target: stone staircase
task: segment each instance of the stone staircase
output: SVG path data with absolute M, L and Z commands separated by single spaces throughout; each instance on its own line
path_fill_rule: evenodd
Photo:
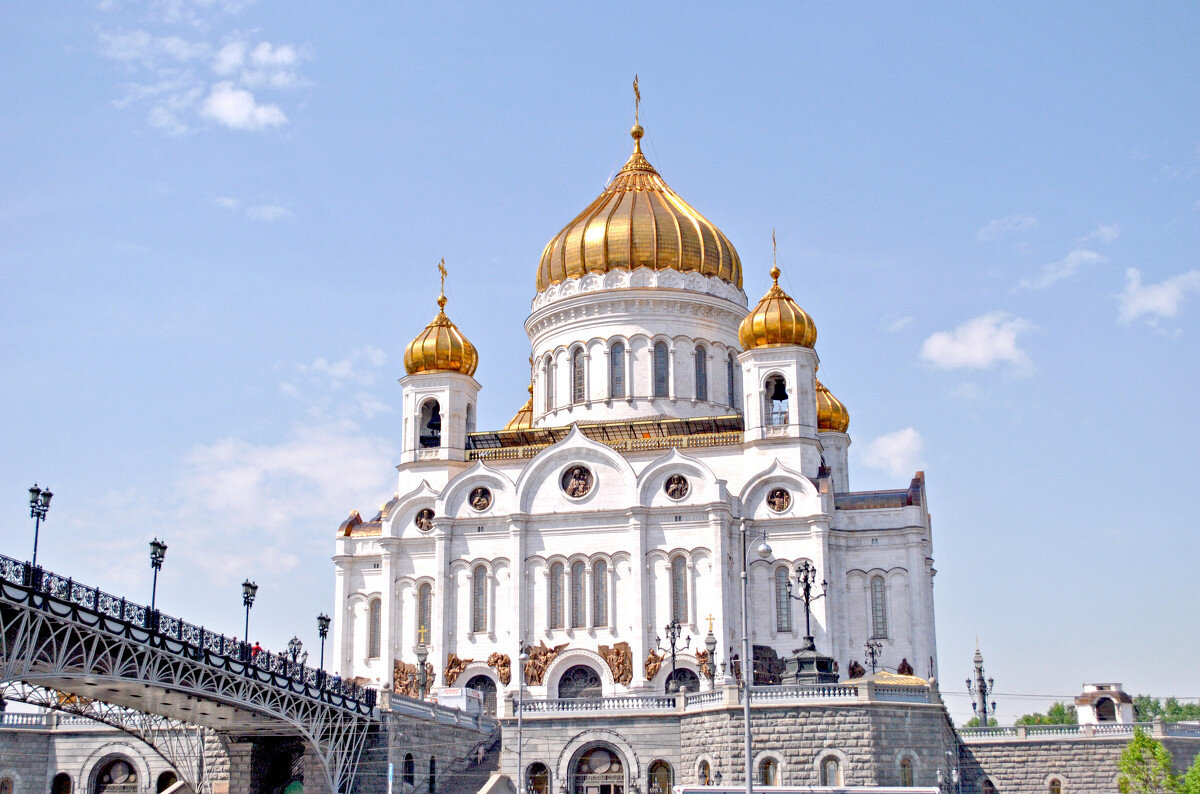
M 477 794 L 484 788 L 492 774 L 498 770 L 501 747 L 501 731 L 498 726 L 495 731 L 476 745 L 468 755 L 453 762 L 444 773 L 439 775 L 443 781 L 438 787 L 438 794 Z M 478 760 L 478 747 L 485 749 L 482 761 Z

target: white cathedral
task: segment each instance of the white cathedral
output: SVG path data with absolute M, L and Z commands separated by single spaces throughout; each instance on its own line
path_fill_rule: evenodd
M 806 635 L 801 572 L 812 565 L 811 637 L 844 680 L 870 667 L 929 678 L 936 676 L 931 525 L 922 473 L 900 490 L 862 492 L 849 489 L 849 412 L 818 379 L 815 323 L 777 283 L 749 309 L 739 256 L 726 236 L 671 189 L 640 151 L 641 126 L 633 126 L 633 153 L 602 193 L 544 246 L 526 327 L 532 345 L 530 398 L 502 430 L 477 431 L 477 350 L 446 315 L 444 288 L 436 316 L 405 349 L 403 388 L 403 444 L 396 493 L 369 522 L 354 511 L 338 530 L 333 648 L 340 675 L 415 696 L 417 655 L 428 656 L 428 689 L 473 688 L 485 694 L 489 707 L 519 687 L 518 661 L 526 648 L 525 698 L 550 700 L 686 690 L 705 691 L 741 675 L 743 566 L 748 566 L 749 633 L 757 679 L 771 682 L 802 646 Z M 667 636 L 678 625 L 674 673 Z

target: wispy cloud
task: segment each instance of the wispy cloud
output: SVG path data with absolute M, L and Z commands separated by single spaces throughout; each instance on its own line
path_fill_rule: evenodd
M 1106 257 L 1094 251 L 1086 249 L 1074 249 L 1061 261 L 1044 265 L 1036 278 L 1024 278 L 1020 280 L 1018 287 L 1032 289 L 1043 289 L 1059 281 L 1069 278 L 1082 268 L 1105 263 L 1109 260 Z
M 1188 180 L 1200 174 L 1200 144 L 1178 162 L 1165 165 L 1160 169 L 1160 175 L 1167 179 Z
M 244 216 L 250 219 L 267 222 L 282 220 L 294 217 L 294 213 L 289 209 L 276 202 L 270 202 L 245 206 L 241 200 L 233 197 L 221 196 L 212 200 L 220 208 L 235 212 L 241 211 Z
M 1039 221 L 1033 216 L 1026 214 L 1014 214 L 1001 218 L 992 220 L 980 229 L 977 233 L 977 239 L 984 242 L 995 241 L 1010 236 L 1029 232 L 1039 226 Z
M 1081 245 L 1089 242 L 1096 241 L 1105 244 L 1111 244 L 1120 236 L 1120 228 L 1116 225 L 1110 225 L 1100 224 L 1094 231 L 1080 238 L 1076 241 L 1076 245 Z
M 1030 322 L 1002 311 L 997 311 L 968 320 L 952 330 L 934 333 L 923 341 L 920 353 L 921 358 L 939 369 L 992 369 L 999 365 L 1007 365 L 1012 374 L 1025 375 L 1031 372 L 1032 364 L 1026 351 L 1020 346 L 1019 336 L 1035 327 Z
M 872 468 L 885 471 L 894 476 L 907 476 L 912 474 L 923 465 L 921 459 L 924 449 L 924 441 L 919 432 L 910 426 L 878 437 L 868 442 L 860 456 L 861 462 Z
M 1164 321 L 1176 318 L 1179 314 L 1188 293 L 1200 292 L 1200 270 L 1191 270 L 1166 279 L 1156 284 L 1144 284 L 1139 270 L 1131 268 L 1126 271 L 1126 287 L 1118 296 L 1119 314 L 1121 322 L 1128 323 L 1141 319 L 1151 326 L 1160 327 Z
M 901 316 L 892 314 L 883 317 L 880 326 L 881 330 L 890 333 L 897 333 L 911 326 L 913 318 L 907 315 Z

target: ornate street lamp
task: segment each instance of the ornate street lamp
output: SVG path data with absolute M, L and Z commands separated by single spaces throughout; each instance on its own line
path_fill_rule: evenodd
M 29 489 L 31 516 L 35 518 L 35 534 L 31 566 L 36 567 L 37 563 L 37 551 L 40 526 L 40 522 L 45 519 L 53 493 L 48 489 L 40 489 L 36 483 Z
M 802 650 L 815 650 L 815 644 L 811 629 L 811 603 L 825 596 L 827 588 L 827 582 L 823 580 L 820 584 L 822 591 L 819 595 L 812 595 L 812 587 L 815 582 L 816 568 L 806 559 L 796 572 L 795 576 L 797 584 L 801 590 L 801 595 L 793 595 L 793 584 L 790 578 L 786 582 L 787 595 L 791 598 L 803 602 L 805 613 L 806 633 Z
M 671 658 L 671 673 L 666 688 L 667 694 L 675 694 L 680 688 L 676 677 L 677 667 L 676 660 L 677 642 L 682 631 L 682 626 L 677 622 L 673 621 L 665 626 Z M 666 650 L 662 646 L 660 637 L 656 636 L 655 641 L 659 651 Z M 682 647 L 686 648 L 690 646 L 690 637 Z
M 417 678 L 419 699 L 424 700 L 426 696 L 428 677 L 426 666 L 426 662 L 428 657 L 428 650 L 424 643 L 416 645 L 415 651 L 418 664 Z
M 711 684 L 715 684 L 715 652 L 717 645 L 717 640 L 712 630 L 713 620 L 711 613 L 708 619 L 709 630 L 705 640 L 705 647 L 707 651 L 707 659 L 706 672 Z
M 969 677 L 966 681 L 968 692 L 972 698 L 972 707 L 978 717 L 980 728 L 987 728 L 989 724 L 989 697 L 994 691 L 994 679 L 990 678 L 984 679 L 984 671 L 983 658 L 977 643 L 974 659 L 975 676 L 973 681 Z M 990 703 L 990 710 L 994 715 L 997 705 L 993 699 Z
M 744 787 L 746 794 L 753 794 L 753 767 L 752 734 L 750 704 L 754 671 L 750 643 L 748 596 L 748 548 L 750 535 L 755 532 L 761 534 L 763 539 L 756 549 L 758 556 L 764 559 L 771 557 L 772 550 L 766 541 L 766 532 L 761 530 L 752 530 L 747 520 L 743 519 L 740 525 L 742 552 L 741 586 L 742 650 L 741 672 L 743 694 L 742 698 L 744 730 Z
M 320 640 L 320 669 L 324 670 L 324 658 L 325 642 L 328 635 L 331 620 L 328 615 L 322 613 L 317 616 L 318 633 Z
M 245 609 L 245 627 L 244 640 L 248 654 L 250 646 L 248 628 L 250 610 L 254 602 L 258 588 L 257 584 L 247 578 L 242 584 L 242 590 L 243 602 Z
M 291 659 L 292 665 L 292 673 L 294 677 L 300 678 L 297 666 L 302 647 L 302 642 L 296 635 L 287 642 L 287 651 Z
M 156 597 L 156 590 L 158 573 L 162 566 L 165 556 L 168 547 L 166 543 L 156 538 L 150 542 L 150 558 L 153 571 L 152 591 L 151 606 L 150 604 L 151 612 L 155 611 Z
M 518 657 L 519 665 L 517 718 L 518 722 L 517 752 L 518 760 L 518 778 L 517 791 L 521 794 L 526 794 L 527 789 L 523 764 L 523 696 L 525 685 L 525 669 L 530 657 L 527 646 L 522 643 Z
M 873 675 L 876 671 L 878 666 L 878 661 L 882 647 L 882 643 L 877 638 L 871 638 L 866 641 L 865 646 L 865 658 Z

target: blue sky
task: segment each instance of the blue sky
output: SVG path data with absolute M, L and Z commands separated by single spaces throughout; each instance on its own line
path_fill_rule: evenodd
M 38 556 L 50 567 L 133 597 L 150 591 L 146 541 L 156 534 L 171 544 L 159 588 L 162 608 L 238 634 L 242 577 L 259 581 L 252 637 L 280 648 L 293 633 L 313 644 L 317 612 L 332 609 L 332 532 L 352 506 L 368 513 L 394 491 L 403 347 L 433 315 L 439 257 L 447 260 L 449 313 L 480 349 L 481 427 L 503 424 L 525 399 L 528 341 L 523 332 L 541 246 L 596 195 L 628 154 L 632 74 L 640 74 L 647 154 L 670 184 L 728 234 L 742 256 L 751 302 L 767 289 L 773 227 L 786 287 L 816 319 L 823 380 L 852 412 L 852 487 L 899 487 L 923 467 L 934 513 L 939 653 L 944 692 L 961 692 L 978 634 L 1005 720 L 1049 703 L 1013 695 L 1073 696 L 1083 681 L 1123 681 L 1132 692 L 1200 697 L 1196 515 L 1200 513 L 1197 351 L 1200 317 L 1200 8 L 1190 4 L 794 4 L 746 9 L 727 4 L 534 6 L 164 0 L 160 2 L 7 3 L 0 11 L 3 112 L 0 116 L 0 448 L 0 552 L 27 558 L 32 532 L 24 492 L 36 480 L 56 492 Z M 946 695 L 956 718 L 970 707 L 964 695 Z

